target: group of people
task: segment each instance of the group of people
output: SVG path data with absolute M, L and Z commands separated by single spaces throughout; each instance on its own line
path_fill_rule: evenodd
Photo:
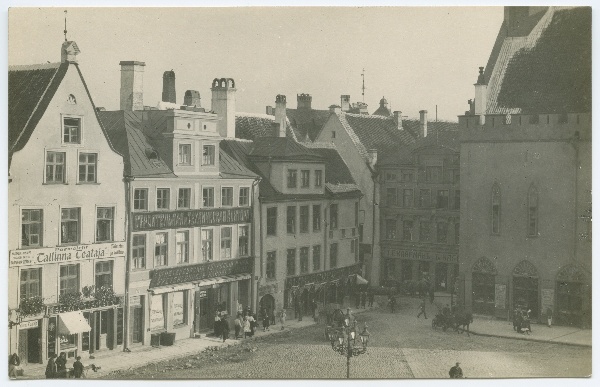
M 13 353 L 9 358 L 9 378 L 16 378 L 20 376 L 23 376 L 23 370 L 19 363 L 21 363 L 20 358 L 16 353 Z
M 368 306 L 371 307 L 373 306 L 375 295 L 373 292 L 369 292 L 364 291 L 360 292 L 356 292 L 355 296 L 356 298 L 356 309 L 362 308 L 366 308 L 367 304 L 367 299 L 368 301 Z
M 235 339 L 253 337 L 259 325 L 259 317 L 248 308 L 242 312 L 238 312 L 233 323 L 234 325 Z M 215 312 L 214 332 L 215 336 L 223 339 L 223 342 L 229 338 L 230 327 L 226 312 Z M 271 324 L 275 319 L 274 312 L 262 307 L 260 316 L 262 323 L 263 332 L 270 331 Z M 281 324 L 281 330 L 285 328 L 286 314 L 285 308 L 279 313 L 279 317 Z
M 513 313 L 513 329 L 519 333 L 523 334 L 524 333 L 528 334 L 533 331 L 531 331 L 531 320 L 530 318 L 531 310 L 529 309 L 526 310 L 518 306 L 517 306 Z
M 84 377 L 84 367 L 81 361 L 81 357 L 77 356 L 75 361 L 72 366 L 72 372 L 69 372 L 67 366 L 67 357 L 65 352 L 61 352 L 59 356 L 55 354 L 50 355 L 47 365 L 45 375 L 47 379 L 65 379 L 70 377 L 79 378 Z

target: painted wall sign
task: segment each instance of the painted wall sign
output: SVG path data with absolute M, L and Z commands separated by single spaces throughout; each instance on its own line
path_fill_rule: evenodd
M 186 211 L 156 212 L 133 213 L 133 231 L 141 231 L 204 226 L 238 223 L 244 223 L 250 221 L 250 207 L 245 208 L 209 209 L 190 210 Z
M 285 288 L 288 289 L 295 286 L 303 286 L 311 283 L 318 284 L 326 282 L 334 281 L 339 279 L 346 280 L 349 275 L 360 273 L 360 264 L 359 264 L 331 270 L 323 272 L 313 273 L 285 279 Z
M 115 257 L 124 257 L 126 248 L 125 242 L 113 242 L 111 243 L 104 243 L 84 245 L 62 246 L 46 248 L 19 250 L 11 250 L 9 254 L 9 267 L 27 266 L 56 263 L 73 262 L 80 260 L 95 259 L 101 259 Z
M 542 289 L 541 292 L 541 311 L 540 315 L 545 315 L 546 313 L 548 308 L 551 308 L 554 312 L 554 289 Z
M 155 270 L 151 271 L 151 277 L 150 288 L 175 284 L 191 282 L 209 278 L 240 274 L 248 274 L 252 273 L 252 266 L 253 258 L 242 258 L 227 260 L 210 262 Z
M 163 303 L 163 299 L 162 295 L 155 295 L 151 298 L 150 321 L 150 329 L 153 330 L 163 329 L 165 324 L 164 323 Z
M 382 256 L 389 258 L 395 258 L 406 259 L 421 260 L 454 263 L 458 263 L 458 254 L 454 254 L 442 252 L 436 252 L 419 250 L 415 250 L 393 249 L 389 248 L 384 250 Z
M 498 309 L 505 309 L 506 307 L 506 285 L 504 284 L 495 284 L 495 308 Z
M 20 323 L 19 328 L 20 329 L 24 329 L 37 328 L 39 325 L 39 320 L 33 320 L 31 321 L 24 321 Z
M 178 292 L 173 292 L 173 325 L 175 326 L 184 324 L 184 295 L 182 291 Z

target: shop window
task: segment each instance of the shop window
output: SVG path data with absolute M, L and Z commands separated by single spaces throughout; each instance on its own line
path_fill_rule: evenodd
M 134 270 L 141 269 L 145 269 L 146 261 L 146 235 L 142 234 L 136 234 L 138 235 L 133 235 L 132 240 L 132 261 Z
M 215 146 L 213 145 L 204 145 L 203 148 L 203 159 L 202 164 L 212 166 L 210 165 L 215 165 Z
M 72 293 L 77 293 L 79 290 L 79 264 L 73 264 L 71 265 L 64 265 L 60 266 L 59 292 L 60 295 Z
M 301 233 L 305 233 L 309 232 L 309 206 L 300 206 L 300 231 Z
M 81 118 L 69 117 L 63 117 L 63 142 L 66 144 L 81 144 Z
M 63 352 L 69 352 L 77 347 L 77 334 L 73 334 L 71 335 L 59 335 L 60 351 Z
M 423 208 L 427 208 L 431 207 L 431 190 L 429 189 L 420 189 L 419 194 L 419 207 Z
M 314 246 L 313 247 L 313 271 L 317 271 L 321 270 L 321 247 L 320 245 L 316 245 Z
M 167 265 L 168 259 L 167 261 L 168 255 L 167 257 L 168 251 L 168 240 L 167 242 L 168 234 L 166 233 L 157 233 L 155 236 L 155 261 L 154 263 L 156 267 L 163 266 Z
M 191 165 L 191 144 L 179 144 L 179 160 L 178 164 L 181 165 Z
M 267 235 L 270 236 L 275 236 L 277 233 L 277 207 L 269 207 L 271 208 L 267 208 Z
M 331 204 L 330 209 L 330 229 L 335 231 L 338 227 L 338 205 L 336 204 Z
M 134 189 L 134 210 L 148 210 L 148 190 L 146 189 Z
M 173 317 L 173 326 L 176 327 L 181 326 L 187 324 L 188 318 L 187 314 L 188 310 L 187 305 L 187 291 L 179 291 L 177 292 L 173 292 L 172 299 L 173 311 L 171 312 Z
M 114 208 L 110 207 L 98 207 L 97 210 L 96 240 L 96 242 L 108 242 L 114 240 L 113 236 L 114 226 Z
M 447 241 L 448 224 L 445 222 L 438 222 L 437 225 L 437 242 L 440 243 L 446 243 Z
M 302 170 L 301 173 L 301 187 L 304 188 L 309 188 L 310 184 L 310 170 Z
M 213 261 L 213 229 L 202 229 L 201 233 L 202 239 L 202 253 L 203 261 Z
M 61 211 L 61 244 L 75 244 L 79 243 L 80 239 L 80 208 L 63 208 Z
M 97 179 L 97 154 L 93 153 L 80 153 L 79 156 L 78 183 L 96 183 Z
M 165 326 L 163 294 L 151 296 L 150 301 L 150 318 L 149 325 L 151 331 L 164 330 Z
M 313 232 L 317 232 L 321 230 L 321 205 L 313 205 Z
M 43 210 L 39 209 L 27 209 L 22 211 L 22 221 L 21 226 L 22 232 L 21 243 L 21 247 L 38 247 L 43 246 Z
M 176 256 L 178 264 L 185 263 L 189 263 L 189 231 L 180 231 L 176 233 Z
M 413 234 L 412 230 L 413 226 L 413 221 L 409 220 L 404 220 L 403 223 L 403 240 L 408 241 L 412 241 L 413 239 Z
M 296 188 L 297 186 L 297 170 L 288 170 L 287 179 L 287 188 Z
M 233 188 L 231 187 L 222 187 L 222 193 L 221 206 L 224 207 L 232 207 L 233 205 Z
M 179 188 L 178 193 L 178 208 L 181 209 L 188 209 L 192 206 L 190 206 L 191 202 L 191 189 L 189 188 Z
M 538 192 L 536 187 L 532 185 L 529 190 L 528 195 L 528 236 L 538 236 Z
M 41 296 L 41 268 L 37 268 L 33 269 L 22 269 L 20 275 L 20 300 L 28 299 L 28 298 Z
M 102 287 L 111 288 L 112 290 L 113 284 L 113 261 L 103 261 L 99 262 L 96 262 L 95 267 L 95 286 L 97 290 Z
M 397 189 L 395 188 L 387 188 L 386 191 L 386 200 L 387 206 L 396 206 L 397 202 Z
M 500 234 L 500 214 L 501 202 L 500 189 L 497 183 L 492 188 L 492 234 L 496 235 Z
M 420 231 L 419 240 L 422 242 L 430 242 L 431 240 L 431 222 L 429 221 L 421 220 L 420 223 Z
M 267 252 L 267 254 L 266 275 L 267 279 L 274 279 L 276 276 L 276 251 Z
M 288 206 L 287 209 L 286 219 L 287 221 L 287 233 L 290 234 L 295 234 L 296 232 L 296 206 Z
M 403 207 L 408 208 L 414 207 L 413 206 L 413 189 L 404 189 L 403 192 Z
M 220 255 L 221 259 L 228 259 L 232 257 L 231 249 L 232 245 L 232 227 L 221 227 L 221 244 Z
M 309 247 L 301 247 L 300 250 L 300 270 L 301 274 L 308 273 L 309 269 Z
M 238 243 L 239 255 L 240 257 L 244 257 L 249 255 L 249 226 L 245 225 L 241 226 L 239 226 L 238 237 Z
M 338 243 L 332 243 L 330 246 L 330 268 L 335 268 L 337 267 L 338 247 Z
M 166 188 L 158 188 L 156 191 L 157 202 L 156 206 L 157 210 L 168 210 L 170 206 L 170 189 Z
M 449 201 L 449 194 L 448 190 L 438 190 L 437 193 L 437 208 L 442 209 L 448 209 Z
M 241 187 L 239 190 L 239 206 L 241 207 L 245 207 L 250 205 L 249 196 L 249 187 Z
M 395 219 L 388 219 L 385 221 L 386 239 L 395 239 L 397 234 L 396 235 L 397 231 L 396 227 L 397 223 Z
M 296 271 L 296 249 L 287 249 L 287 262 L 286 260 L 287 266 L 287 276 L 291 276 L 295 275 Z
M 65 152 L 46 152 L 46 178 L 45 182 L 49 184 L 56 183 L 65 183 L 66 179 L 65 174 L 66 170 L 65 163 Z
M 214 207 L 214 188 L 210 187 L 207 187 L 203 188 L 203 207 L 207 208 L 211 208 Z
M 322 185 L 322 170 L 315 170 L 315 187 L 321 187 Z

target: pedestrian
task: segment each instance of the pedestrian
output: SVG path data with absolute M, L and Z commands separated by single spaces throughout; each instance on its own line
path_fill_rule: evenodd
M 299 297 L 296 297 L 295 300 L 295 312 L 298 319 L 298 321 L 302 321 L 302 306 Z
M 19 376 L 23 376 L 23 370 L 21 366 L 20 365 L 20 357 L 15 353 L 13 353 L 9 358 L 9 378 L 15 379 Z
M 257 324 L 258 326 L 258 321 L 257 317 L 255 313 L 254 313 L 249 317 L 251 328 L 251 336 L 254 336 L 256 330 Z
M 251 327 L 249 319 L 249 316 L 245 316 L 247 317 L 244 317 L 243 324 L 244 338 L 250 337 L 251 335 Z
M 235 320 L 234 319 L 235 338 L 236 340 L 240 338 L 240 333 L 242 329 L 242 320 L 241 313 L 242 312 L 238 313 Z
M 433 289 L 434 288 L 430 288 L 429 292 L 429 296 L 430 304 L 433 304 L 435 297 L 435 293 Z
M 425 299 L 424 297 L 421 301 L 419 309 L 420 309 L 419 314 L 418 312 L 417 318 L 419 318 L 421 314 L 423 314 L 426 320 L 427 318 L 425 306 Z
M 281 330 L 284 330 L 285 326 L 286 316 L 286 312 L 285 308 L 283 308 L 280 315 Z
M 366 292 L 361 292 L 361 306 L 363 309 L 366 308 L 366 304 L 367 296 Z
M 263 327 L 263 332 L 266 331 L 268 331 L 270 326 L 270 316 L 269 316 L 266 308 L 264 308 L 263 311 L 263 323 L 262 321 Z
M 216 337 L 221 337 L 221 320 L 220 315 L 218 311 L 215 312 L 214 323 L 214 333 Z
M 316 313 L 318 305 L 316 300 L 314 299 L 312 299 L 311 302 L 312 316 L 314 321 L 316 322 L 317 320 L 317 313 Z
M 390 310 L 391 308 L 391 313 L 394 313 L 395 309 L 396 300 L 394 296 L 392 295 L 390 295 L 388 301 L 389 299 Z
M 54 353 L 50 355 L 47 365 L 45 373 L 46 378 L 49 379 L 53 379 L 57 378 L 57 370 L 56 361 L 57 355 Z
M 459 362 L 457 362 L 455 366 L 451 367 L 450 371 L 449 369 L 449 374 L 450 378 L 463 378 L 463 373 Z
M 59 356 L 56 360 L 55 362 L 56 366 L 56 372 L 57 378 L 63 379 L 67 377 L 67 359 L 66 354 L 65 352 L 61 352 Z
M 224 315 L 221 320 L 221 332 L 223 340 L 224 343 L 229 337 L 229 335 L 230 329 L 229 324 L 226 316 Z
M 81 361 L 81 356 L 76 356 L 76 360 L 73 364 L 73 377 L 76 378 L 82 378 L 84 375 L 84 369 L 83 365 Z
M 373 291 L 370 291 L 368 295 L 368 305 L 369 307 L 373 307 L 374 299 L 375 295 Z
M 546 311 L 547 321 L 547 325 L 548 327 L 552 327 L 552 323 L 553 311 L 549 306 Z

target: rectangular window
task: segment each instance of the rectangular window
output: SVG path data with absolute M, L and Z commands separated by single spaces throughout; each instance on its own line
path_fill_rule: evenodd
M 287 209 L 287 233 L 290 234 L 295 234 L 296 232 L 296 206 L 288 206 Z
M 410 241 L 414 240 L 413 239 L 412 232 L 413 225 L 413 221 L 409 220 L 404 220 L 403 223 L 403 240 Z
M 176 256 L 178 264 L 185 263 L 189 263 L 189 231 L 180 231 L 176 233 Z
M 438 190 L 437 193 L 437 208 L 442 209 L 448 209 L 449 201 L 449 195 L 448 190 Z
M 440 243 L 446 243 L 447 241 L 448 224 L 444 222 L 441 222 L 437 223 L 437 242 Z
M 220 255 L 221 259 L 228 259 L 232 257 L 231 249 L 232 245 L 232 227 L 221 227 L 221 244 Z
M 191 189 L 189 188 L 179 188 L 178 193 L 178 208 L 181 209 L 188 209 L 190 208 L 191 198 Z
M 46 157 L 46 183 L 65 183 L 65 174 L 66 170 L 65 165 L 65 152 L 47 152 Z
M 403 207 L 408 208 L 414 207 L 413 206 L 413 189 L 404 189 L 403 192 Z
M 28 209 L 26 210 L 22 210 L 22 232 L 21 243 L 22 247 L 36 247 L 43 246 L 43 210 L 39 209 Z
M 322 170 L 315 170 L 315 187 L 322 187 Z
M 287 179 L 287 188 L 296 188 L 297 186 L 297 170 L 288 170 Z
M 113 261 L 102 261 L 100 262 L 96 262 L 95 267 L 95 288 L 98 289 L 104 287 L 112 289 L 113 287 Z
M 423 208 L 427 208 L 431 207 L 431 190 L 429 189 L 420 189 L 419 194 L 419 207 Z
M 460 208 L 460 190 L 455 190 L 454 201 L 454 208 L 455 210 L 459 210 Z
M 300 270 L 301 274 L 308 273 L 309 269 L 309 247 L 301 247 L 300 250 Z
M 241 207 L 245 207 L 250 205 L 249 196 L 249 187 L 241 187 L 239 191 L 239 206 Z
M 301 173 L 301 187 L 304 188 L 309 188 L 310 184 L 310 170 L 302 170 Z
M 232 207 L 233 205 L 233 188 L 231 187 L 222 187 L 222 193 L 221 206 L 224 207 Z
M 60 277 L 59 284 L 60 282 L 59 291 L 60 295 L 79 292 L 79 264 L 73 264 L 71 265 L 66 265 L 60 266 Z
M 93 153 L 79 153 L 79 183 L 96 183 L 97 179 L 97 154 Z
M 28 298 L 41 296 L 41 268 L 37 268 L 33 269 L 21 269 L 20 278 L 20 300 L 28 299 Z
M 537 236 L 538 232 L 537 230 L 538 226 L 538 214 L 537 205 L 533 205 L 530 203 L 529 211 L 528 216 L 528 236 Z
M 267 252 L 266 277 L 269 279 L 274 279 L 276 276 L 276 251 Z
M 338 245 L 338 244 L 339 243 L 332 243 L 330 246 L 330 268 L 336 268 L 337 266 Z
M 397 223 L 395 219 L 387 219 L 385 223 L 386 237 L 386 239 L 395 239 L 397 230 L 396 229 L 396 225 Z
M 457 244 L 458 245 L 460 241 L 460 223 L 455 223 L 454 227 L 455 229 L 455 244 Z
M 317 271 L 321 270 L 321 247 L 320 245 L 316 245 L 314 246 L 313 247 L 313 271 Z
M 202 229 L 201 233 L 202 241 L 202 256 L 204 262 L 213 260 L 213 229 Z
M 330 209 L 330 226 L 331 230 L 336 230 L 338 227 L 338 205 L 336 204 L 331 204 Z
M 179 165 L 191 165 L 191 144 L 179 144 Z
M 160 188 L 156 190 L 157 204 L 156 206 L 157 210 L 168 210 L 170 206 L 170 189 L 166 188 Z
M 313 205 L 313 232 L 317 232 L 321 230 L 321 205 Z
M 61 244 L 70 244 L 79 243 L 80 239 L 80 208 L 65 208 L 61 210 Z
M 275 236 L 277 233 L 277 207 L 269 207 L 271 208 L 267 208 L 267 235 L 271 236 Z
M 146 236 L 143 234 L 139 234 L 137 235 L 133 235 L 132 240 L 132 261 L 134 270 L 139 269 L 145 269 L 146 261 Z
M 431 222 L 422 220 L 420 222 L 420 231 L 419 240 L 422 242 L 430 242 L 431 240 Z
M 202 164 L 205 165 L 215 165 L 215 146 L 213 145 L 204 145 L 203 148 L 203 155 Z
M 148 190 L 146 189 L 135 189 L 134 192 L 134 210 L 147 210 L 148 208 Z
M 397 204 L 397 189 L 395 188 L 387 188 L 386 193 L 387 200 L 386 201 L 388 206 L 396 206 Z
M 239 256 L 241 257 L 248 256 L 249 254 L 249 226 L 245 225 L 243 226 L 239 226 L 238 240 Z
M 165 233 L 157 233 L 155 236 L 155 267 L 163 266 L 167 265 L 168 259 L 168 241 L 167 239 L 169 234 Z
M 291 276 L 295 275 L 296 269 L 295 264 L 296 266 L 296 249 L 287 249 L 287 276 Z
M 114 208 L 110 207 L 98 207 L 97 210 L 96 240 L 96 242 L 106 242 L 113 241 L 114 221 Z
M 305 233 L 309 232 L 309 206 L 300 206 L 300 231 L 301 233 Z
M 214 207 L 214 188 L 210 187 L 207 187 L 203 188 L 203 207 L 207 208 L 211 208 Z
M 67 117 L 63 117 L 63 142 L 73 144 L 81 144 L 81 118 Z

